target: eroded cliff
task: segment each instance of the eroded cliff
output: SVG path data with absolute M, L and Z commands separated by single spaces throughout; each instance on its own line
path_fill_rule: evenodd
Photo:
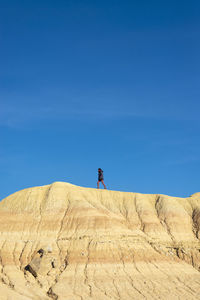
M 61 300 L 92 299 L 98 300 L 113 299 L 200 299 L 200 193 L 195 194 L 188 198 L 178 198 L 161 195 L 149 195 L 84 188 L 61 182 L 57 182 L 47 186 L 30 188 L 16 193 L 4 199 L 0 204 L 0 299 L 20 300 L 35 299 L 57 299 Z

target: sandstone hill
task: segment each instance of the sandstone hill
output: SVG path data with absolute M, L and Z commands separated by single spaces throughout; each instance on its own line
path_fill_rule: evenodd
M 79 187 L 63 182 L 56 182 L 50 185 L 31 188 L 14 193 L 0 202 L 0 300 L 56 299 L 64 300 L 145 299 L 200 299 L 200 193 L 195 194 L 188 198 L 178 198 L 161 195 L 147 195 L 136 193 L 128 193 Z

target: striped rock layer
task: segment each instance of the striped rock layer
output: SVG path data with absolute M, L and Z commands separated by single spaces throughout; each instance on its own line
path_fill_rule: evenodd
M 179 198 L 162 195 L 132 193 L 84 188 L 62 182 L 56 182 L 50 185 L 22 190 L 11 195 L 0 202 L 0 299 L 18 300 L 39 299 L 79 300 L 134 299 L 200 299 L 200 193 L 195 194 L 188 198 Z

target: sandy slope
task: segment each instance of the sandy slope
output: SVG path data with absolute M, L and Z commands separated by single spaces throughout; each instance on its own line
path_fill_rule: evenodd
M 178 198 L 161 195 L 149 195 L 84 188 L 61 182 L 57 182 L 47 186 L 31 188 L 17 192 L 0 202 L 0 299 L 18 300 L 33 299 L 60 299 L 64 300 L 109 299 L 200 299 L 200 193 L 195 194 L 188 198 Z

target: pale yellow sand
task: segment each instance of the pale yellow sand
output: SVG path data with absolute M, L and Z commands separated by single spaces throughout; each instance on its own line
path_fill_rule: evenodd
M 62 182 L 57 182 L 47 186 L 30 188 L 16 193 L 0 202 L 0 300 L 53 299 L 71 300 L 135 299 L 200 299 L 200 192 L 188 198 L 178 198 L 161 195 L 149 195 L 83 188 Z

